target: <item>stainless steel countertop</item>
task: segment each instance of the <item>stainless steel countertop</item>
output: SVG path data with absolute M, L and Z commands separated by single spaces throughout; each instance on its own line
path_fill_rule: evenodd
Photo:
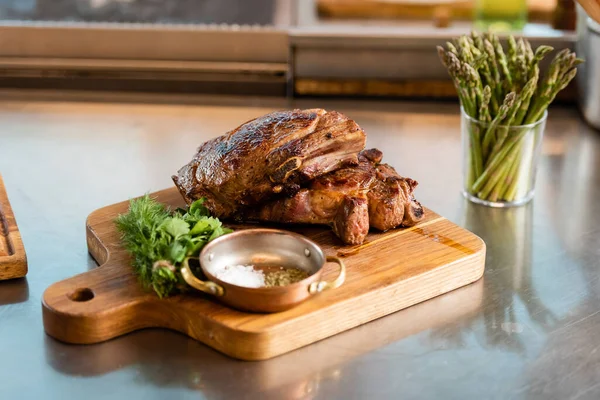
M 551 109 L 539 170 L 536 198 L 526 207 L 504 210 L 490 209 L 470 204 L 461 197 L 461 153 L 457 104 L 302 100 L 291 103 L 248 100 L 246 104 L 169 105 L 24 101 L 0 102 L 0 166 L 29 258 L 28 278 L 0 283 L 0 399 L 104 398 L 359 399 L 409 398 L 448 399 L 600 399 L 600 281 L 600 134 L 586 127 L 574 109 Z M 420 181 L 416 194 L 424 204 L 482 237 L 489 247 L 485 277 L 471 285 L 272 360 L 260 362 L 242 362 L 231 359 L 183 335 L 165 330 L 149 329 L 94 346 L 63 345 L 43 333 L 40 298 L 48 285 L 96 266 L 87 253 L 84 226 L 86 216 L 94 209 L 171 185 L 169 176 L 190 158 L 198 144 L 262 113 L 291 106 L 332 108 L 347 113 L 368 132 L 368 145 L 379 147 L 399 172 Z

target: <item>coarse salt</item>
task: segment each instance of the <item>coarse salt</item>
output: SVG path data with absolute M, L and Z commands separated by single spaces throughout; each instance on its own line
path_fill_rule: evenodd
M 220 266 L 211 271 L 214 276 L 220 280 L 234 285 L 251 288 L 259 288 L 265 286 L 265 276 L 262 270 L 255 270 L 252 265 L 244 266 L 246 265 L 233 265 L 231 266 L 227 265 L 225 266 Z

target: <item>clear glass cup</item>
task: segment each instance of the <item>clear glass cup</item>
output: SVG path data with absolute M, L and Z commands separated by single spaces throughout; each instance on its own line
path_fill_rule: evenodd
M 493 207 L 506 207 L 517 206 L 525 204 L 533 198 L 538 163 L 547 116 L 547 110 L 539 121 L 528 125 L 509 126 L 495 125 L 470 118 L 461 106 L 461 125 L 463 149 L 464 196 L 472 202 Z

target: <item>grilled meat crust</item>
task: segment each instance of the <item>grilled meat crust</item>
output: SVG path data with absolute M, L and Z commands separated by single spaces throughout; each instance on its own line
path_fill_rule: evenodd
M 301 223 L 330 225 L 338 237 L 346 244 L 359 244 L 363 242 L 370 227 L 383 231 L 402 226 L 412 226 L 424 217 L 423 207 L 414 199 L 413 192 L 418 183 L 412 179 L 402 177 L 388 164 L 379 164 L 383 155 L 378 149 L 370 149 L 359 153 L 359 165 L 340 169 L 316 178 L 293 196 L 275 199 L 239 215 L 239 219 L 286 223 Z
M 237 128 L 200 146 L 191 162 L 181 168 L 172 178 L 187 204 L 204 196 L 205 204 L 214 215 L 221 218 L 227 218 L 246 208 L 262 203 L 279 194 L 292 195 L 298 192 L 303 184 L 319 176 L 344 167 L 358 164 L 357 154 L 364 148 L 366 138 L 365 133 L 356 123 L 340 113 L 321 109 L 311 109 L 274 112 L 244 123 Z

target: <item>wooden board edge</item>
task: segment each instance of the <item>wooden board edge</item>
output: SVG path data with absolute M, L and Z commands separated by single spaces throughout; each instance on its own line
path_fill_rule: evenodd
M 99 268 L 100 267 L 107 262 L 110 256 L 110 251 L 101 241 L 94 227 L 96 220 L 101 219 L 103 214 L 110 210 L 112 211 L 115 207 L 122 208 L 125 213 L 131 200 L 139 199 L 145 195 L 138 195 L 126 200 L 96 209 L 91 212 L 86 219 L 86 234 L 88 251 L 98 264 Z M 149 193 L 152 198 L 160 198 L 166 193 L 172 192 L 175 188 L 174 186 Z
M 2 176 L 0 173 L 0 224 L 3 225 L 0 229 L 6 229 L 6 238 L 12 254 L 0 257 L 0 265 L 6 272 L 0 272 L 0 281 L 4 280 L 22 278 L 26 276 L 28 272 L 28 263 L 25 249 L 12 208 L 10 204 Z
M 79 345 L 91 345 L 105 342 L 144 329 L 166 329 L 177 332 L 192 338 L 222 353 L 235 358 L 243 359 L 243 354 L 239 357 L 228 349 L 231 343 L 251 345 L 260 341 L 259 334 L 238 331 L 225 325 L 211 323 L 181 324 L 177 321 L 202 318 L 187 309 L 171 310 L 168 305 L 158 298 L 149 300 L 143 299 L 123 304 L 122 308 L 127 308 L 129 313 L 140 318 L 128 319 L 126 325 L 123 318 L 115 318 L 112 314 L 119 315 L 123 314 L 121 308 L 110 309 L 103 313 L 90 315 L 83 313 L 65 313 L 51 306 L 49 300 L 53 284 L 44 293 L 42 300 L 42 312 L 44 331 L 53 338 L 64 343 Z M 155 311 L 165 305 L 164 312 L 172 315 L 173 319 L 157 317 Z M 196 327 L 201 325 L 202 329 Z
M 99 237 L 94 228 L 94 222 L 102 215 L 106 213 L 106 210 L 111 210 L 116 207 L 122 207 L 126 211 L 127 206 L 130 202 L 132 200 L 141 198 L 144 195 L 139 195 L 130 198 L 130 199 L 96 209 L 91 212 L 86 219 L 86 235 L 88 251 L 100 267 L 107 262 L 110 256 L 110 251 L 102 242 Z M 159 197 L 164 193 L 172 191 L 175 187 L 171 187 L 150 193 L 149 194 L 154 198 Z
M 12 279 L 25 278 L 28 272 L 28 265 L 27 258 L 25 254 L 21 252 L 16 252 L 10 256 L 4 257 L 0 260 L 0 269 L 4 269 L 9 272 L 4 274 L 0 271 L 0 281 Z
M 89 220 L 86 223 L 86 241 L 88 252 L 96 262 L 98 265 L 98 267 L 102 267 L 108 260 L 109 256 L 109 251 L 107 247 L 102 243 L 93 227 L 90 225 Z

